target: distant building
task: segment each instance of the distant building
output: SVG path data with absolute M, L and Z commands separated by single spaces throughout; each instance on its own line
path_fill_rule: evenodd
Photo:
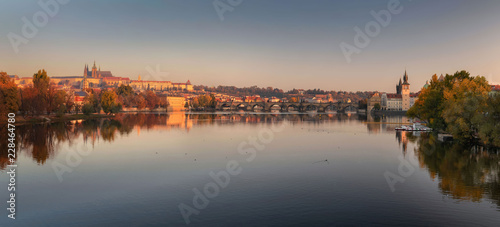
M 128 85 L 129 85 L 135 90 L 146 90 L 165 91 L 169 90 L 188 91 L 192 91 L 194 90 L 193 86 L 189 80 L 185 83 L 173 83 L 170 81 L 152 81 L 148 80 L 146 81 L 141 79 L 141 77 L 139 74 L 138 80 L 132 80 L 128 81 Z
M 186 99 L 185 97 L 167 97 L 167 101 L 169 105 L 168 104 L 167 110 L 170 111 L 179 111 L 185 109 Z
M 409 78 L 407 72 L 405 71 L 403 78 L 399 80 L 399 82 L 396 86 L 396 93 L 381 93 L 383 94 L 375 93 L 368 101 L 368 111 L 370 111 L 376 103 L 380 103 L 382 110 L 395 111 L 406 111 L 410 109 L 418 98 L 418 94 L 412 94 L 410 91 L 410 87 Z
M 367 111 L 369 112 L 373 110 L 375 108 L 375 104 L 377 104 L 377 103 L 381 106 L 382 106 L 381 101 L 381 97 L 380 93 L 376 92 L 372 97 L 367 100 Z
M 190 91 L 194 90 L 193 86 L 189 80 L 185 83 L 173 83 L 169 81 L 142 81 L 139 75 L 139 80 L 131 80 L 125 77 L 116 77 L 109 71 L 101 71 L 101 68 L 96 66 L 95 60 L 93 67 L 89 70 L 89 66 L 85 63 L 83 74 L 82 76 L 74 76 L 50 77 L 51 84 L 55 85 L 62 88 L 69 88 L 79 90 L 84 90 L 89 88 L 93 89 L 97 89 L 118 87 L 121 85 L 130 85 L 135 90 L 146 90 L 165 91 L 169 90 Z M 24 87 L 32 84 L 32 77 L 24 77 L 20 78 L 15 75 L 11 75 L 11 76 L 19 87 Z
M 88 95 L 87 92 L 83 91 L 76 91 L 78 92 L 74 92 L 74 103 L 78 105 L 81 105 L 83 102 L 86 96 Z
M 500 85 L 489 85 L 491 86 L 491 90 L 489 94 L 491 96 L 493 96 L 500 95 Z

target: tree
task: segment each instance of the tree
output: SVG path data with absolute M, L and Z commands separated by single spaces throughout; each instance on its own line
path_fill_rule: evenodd
M 52 91 L 49 93 L 54 93 L 54 95 L 51 95 L 50 100 L 50 112 L 54 112 L 55 111 L 60 115 L 66 112 L 66 108 L 65 104 L 67 99 L 67 95 L 65 91 L 61 90 L 57 90 L 59 91 Z M 62 113 L 60 112 L 63 111 Z
M 381 107 L 380 103 L 375 103 L 374 106 L 375 111 L 376 110 L 380 110 L 381 108 Z
M 145 96 L 146 103 L 146 107 L 150 110 L 152 110 L 158 107 L 160 99 L 159 101 L 159 99 L 155 93 L 154 91 L 148 90 L 145 94 L 141 94 Z
M 120 85 L 117 89 L 117 94 L 124 97 L 127 96 L 128 96 L 134 93 L 132 87 L 128 85 L 122 85 L 124 84 Z
M 0 72 L 0 115 L 1 123 L 4 123 L 7 115 L 7 113 L 15 113 L 19 110 L 20 102 L 17 85 L 15 83 L 5 72 Z
M 145 108 L 146 106 L 146 102 L 145 98 L 141 95 L 137 95 L 135 98 L 135 102 L 138 110 L 141 110 Z
M 360 109 L 365 109 L 366 111 L 367 107 L 367 99 L 362 99 L 364 100 L 360 100 L 358 103 L 358 105 Z M 379 105 L 380 107 L 380 104 Z
M 50 85 L 50 77 L 48 77 L 47 72 L 43 69 L 41 70 L 40 70 L 36 73 L 33 76 L 33 83 L 34 87 L 40 91 L 47 91 Z
M 463 73 L 458 73 L 453 81 L 451 81 L 450 87 L 446 87 L 443 93 L 444 100 L 442 116 L 447 126 L 447 131 L 457 137 L 469 140 L 473 140 L 478 131 L 478 124 L 477 119 L 482 118 L 487 108 L 488 93 L 490 90 L 490 86 L 484 77 L 464 77 Z
M 497 147 L 500 147 L 500 96 L 499 95 L 495 96 L 490 96 L 487 101 L 487 108 L 485 112 L 484 116 L 478 116 L 473 120 L 479 125 L 478 134 L 479 138 L 486 144 L 490 144 Z
M 20 109 L 25 114 L 29 114 L 32 116 L 38 113 L 40 108 L 37 106 L 40 105 L 40 100 L 38 100 L 39 94 L 38 95 L 38 90 L 36 89 L 32 86 L 28 86 L 20 91 L 21 100 L 21 104 Z
M 77 112 L 76 107 L 74 101 L 74 93 L 72 92 L 68 93 L 70 94 L 66 94 L 66 96 L 65 105 L 68 113 L 71 112 L 72 109 L 75 108 L 75 110 L 78 114 L 78 110 Z
M 50 100 L 52 94 L 49 93 L 50 83 L 50 79 L 47 73 L 43 68 L 33 75 L 33 87 L 38 91 L 36 99 L 37 99 L 37 102 L 33 103 L 37 113 L 41 113 L 45 111 L 48 113 L 51 111 L 49 106 L 51 99 Z
M 94 94 L 92 90 L 90 90 L 91 93 L 84 98 L 84 105 L 87 104 L 88 104 L 92 107 L 91 109 L 87 109 L 87 111 L 91 110 L 91 113 L 95 113 L 100 112 L 101 108 L 100 101 L 98 97 L 98 95 Z M 83 106 L 82 108 L 82 113 L 83 111 Z
M 491 88 L 485 78 L 480 76 L 474 77 L 470 77 L 469 73 L 465 71 L 461 71 L 451 75 L 446 75 L 442 81 L 438 80 L 437 76 L 433 75 L 430 85 L 422 90 L 416 103 L 408 112 L 409 117 L 417 117 L 428 121 L 432 128 L 445 130 L 453 135 L 454 137 L 463 141 L 469 141 L 474 140 L 478 137 L 486 144 L 500 144 L 493 136 L 500 135 L 497 131 L 498 125 L 498 112 L 494 98 L 487 96 Z
M 162 96 L 161 98 L 159 95 L 158 99 L 159 97 L 159 107 L 163 108 L 167 108 L 169 105 L 168 101 L 166 96 Z
M 82 108 L 82 112 L 86 115 L 90 115 L 90 114 L 95 112 L 94 107 L 93 108 L 92 104 L 88 103 L 84 103 L 86 104 L 83 104 Z
M 103 91 L 101 94 L 101 99 L 100 103 L 103 110 L 106 114 L 117 112 L 117 110 L 121 109 L 121 105 L 118 105 L 117 100 L 117 96 L 115 92 L 111 90 L 106 90 L 108 91 Z
M 81 104 L 75 104 L 74 106 L 74 110 L 77 115 L 81 110 L 82 106 Z
M 210 96 L 209 107 L 213 109 L 215 109 L 217 104 L 217 102 L 215 97 L 212 93 Z

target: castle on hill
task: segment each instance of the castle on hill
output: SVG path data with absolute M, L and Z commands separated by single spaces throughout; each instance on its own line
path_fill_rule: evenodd
M 50 77 L 51 83 L 62 89 L 84 90 L 89 88 L 93 89 L 97 89 L 117 87 L 121 85 L 130 85 L 134 90 L 139 91 L 147 90 L 160 91 L 178 90 L 179 91 L 193 91 L 193 86 L 189 80 L 185 83 L 174 83 L 167 81 L 141 80 L 141 76 L 139 74 L 138 80 L 131 80 L 126 77 L 116 77 L 112 75 L 111 71 L 101 71 L 101 68 L 96 66 L 95 60 L 92 67 L 89 71 L 89 66 L 85 63 L 83 74 L 82 76 Z M 32 77 L 18 77 L 14 79 L 18 86 L 23 87 L 32 84 Z

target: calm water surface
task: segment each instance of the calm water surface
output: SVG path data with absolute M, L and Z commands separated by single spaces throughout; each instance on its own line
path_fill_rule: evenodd
M 179 207 L 180 203 L 195 209 L 197 214 L 190 215 L 190 226 L 338 226 L 382 225 L 429 226 L 500 226 L 500 156 L 498 152 L 480 148 L 440 142 L 431 134 L 397 132 L 393 129 L 408 119 L 401 117 L 374 118 L 354 115 L 242 114 L 172 114 L 168 115 L 134 114 L 119 115 L 114 120 L 77 121 L 64 123 L 19 126 L 16 131 L 19 150 L 17 161 L 17 218 L 14 222 L 7 218 L 7 203 L 3 202 L 0 226 L 186 226 Z M 237 163 L 241 173 L 231 176 L 226 188 L 218 188 L 218 193 L 206 199 L 203 209 L 197 209 L 193 201 L 196 189 L 203 192 L 205 185 L 214 185 L 214 180 L 209 174 L 225 170 L 228 163 Z M 0 200 L 8 201 L 6 165 L 6 151 L 1 151 Z M 0 142 L 4 148 L 7 138 L 2 137 Z

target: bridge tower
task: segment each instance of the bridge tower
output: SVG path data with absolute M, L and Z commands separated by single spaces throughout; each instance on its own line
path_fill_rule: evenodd
M 409 110 L 410 106 L 410 85 L 408 81 L 408 76 L 406 70 L 403 78 L 402 91 L 402 110 L 405 111 Z

